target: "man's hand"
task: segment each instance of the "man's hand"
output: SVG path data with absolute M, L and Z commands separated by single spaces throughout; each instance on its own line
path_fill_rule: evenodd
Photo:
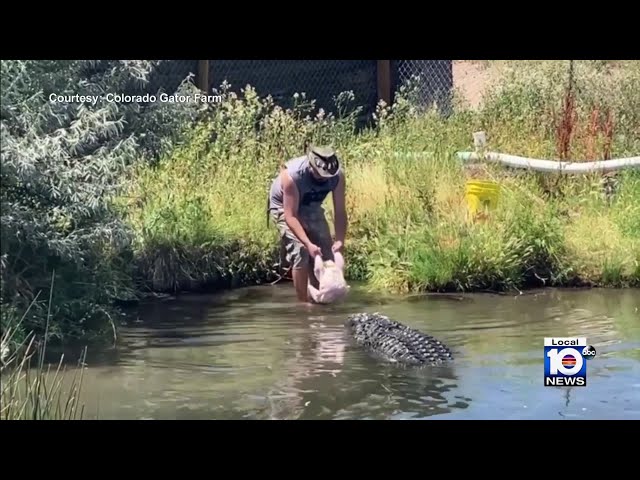
M 322 256 L 321 248 L 316 245 L 312 243 L 310 243 L 306 246 L 309 254 L 312 259 L 314 258 L 318 255 Z
M 342 252 L 343 246 L 343 242 L 341 241 L 335 241 L 332 246 L 332 251 L 335 252 Z

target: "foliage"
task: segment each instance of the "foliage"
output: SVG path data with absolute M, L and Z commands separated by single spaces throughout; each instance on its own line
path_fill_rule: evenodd
M 279 254 L 276 229 L 267 219 L 266 206 L 269 185 L 285 161 L 302 153 L 309 142 L 334 145 L 347 171 L 347 207 L 350 220 L 346 249 L 347 273 L 351 280 L 363 280 L 372 288 L 396 292 L 415 290 L 492 290 L 536 286 L 585 284 L 615 286 L 640 285 L 640 192 L 637 172 L 569 177 L 510 170 L 493 165 L 463 166 L 454 153 L 472 148 L 471 132 L 486 130 L 492 150 L 540 158 L 571 158 L 581 160 L 637 155 L 640 150 L 640 68 L 633 61 L 616 68 L 596 62 L 577 61 L 570 76 L 566 62 L 505 63 L 501 79 L 489 90 L 480 111 L 460 108 L 445 118 L 434 111 L 420 111 L 412 102 L 412 84 L 405 86 L 392 105 L 379 104 L 372 127 L 359 131 L 355 121 L 360 111 L 349 91 L 336 97 L 338 115 L 326 114 L 302 93 L 294 95 L 295 107 L 285 110 L 249 86 L 238 94 L 222 85 L 222 102 L 204 110 L 194 104 L 97 103 L 49 102 L 49 94 L 143 93 L 157 61 L 13 61 L 2 63 L 1 133 L 2 137 L 2 254 L 0 261 L 2 284 L 2 330 L 34 302 L 20 329 L 24 332 L 43 329 L 46 308 L 37 299 L 54 272 L 56 289 L 48 334 L 59 338 L 93 333 L 108 339 L 116 329 L 113 299 L 135 299 L 142 291 L 216 290 L 277 279 Z M 464 194 L 465 182 L 473 177 L 497 181 L 501 191 L 498 209 L 477 220 L 468 217 Z M 330 223 L 334 214 L 330 201 L 325 205 Z M 186 93 L 192 86 L 188 81 L 180 87 Z
M 48 315 L 45 327 L 45 333 L 41 342 L 37 342 L 35 332 L 31 332 L 15 347 L 15 335 L 21 332 L 20 326 L 28 313 L 28 308 L 19 322 L 10 325 L 4 331 L 0 339 L 0 420 L 69 420 L 82 419 L 84 409 L 79 400 L 83 380 L 85 351 L 67 389 L 64 386 L 66 374 L 63 364 L 64 356 L 60 358 L 60 362 L 53 373 L 50 366 L 45 367 L 45 357 L 47 345 L 47 331 L 50 324 Z M 49 307 L 52 301 L 49 297 Z
M 24 311 L 46 285 L 53 270 L 57 272 L 51 336 L 60 337 L 63 333 L 79 335 L 94 331 L 111 331 L 110 301 L 131 289 L 128 252 L 132 233 L 113 210 L 111 200 L 121 187 L 129 168 L 137 162 L 157 156 L 176 140 L 182 126 L 197 113 L 193 104 L 146 104 L 139 100 L 130 103 L 102 100 L 94 102 L 75 99 L 57 101 L 57 96 L 125 94 L 140 94 L 158 62 L 146 61 L 2 61 L 2 92 L 0 132 L 2 144 L 1 165 L 2 248 L 1 263 L 3 331 L 14 311 Z M 24 331 L 43 330 L 44 306 L 36 301 L 23 325 Z
M 636 153 L 640 147 L 634 138 L 637 95 L 631 87 L 639 80 L 635 65 L 611 82 L 607 74 L 594 73 L 595 65 L 581 63 L 577 69 L 575 93 L 567 104 L 567 71 L 565 63 L 533 64 L 511 71 L 488 93 L 483 110 L 476 112 L 462 110 L 444 119 L 435 112 L 420 112 L 411 101 L 412 85 L 407 83 L 393 105 L 379 105 L 373 128 L 355 134 L 354 116 L 326 117 L 321 113 L 314 117 L 300 106 L 285 112 L 249 87 L 239 96 L 227 92 L 224 102 L 185 143 L 165 158 L 157 169 L 140 168 L 130 194 L 136 204 L 127 208 L 127 219 L 137 233 L 136 252 L 145 260 L 141 275 L 156 289 L 179 291 L 191 286 L 217 288 L 221 280 L 211 272 L 224 272 L 229 277 L 245 276 L 251 283 L 274 279 L 278 237 L 273 225 L 267 226 L 265 207 L 269 186 L 282 162 L 300 153 L 306 141 L 331 142 L 339 151 L 347 172 L 347 205 L 350 223 L 347 246 L 348 274 L 352 280 L 363 280 L 372 288 L 390 291 L 427 290 L 490 290 L 536 286 L 587 284 L 627 285 L 637 283 L 637 230 L 621 219 L 633 217 L 638 203 L 633 179 L 625 174 L 615 176 L 610 196 L 598 175 L 567 178 L 511 171 L 492 166 L 481 167 L 479 173 L 458 163 L 455 152 L 471 149 L 471 131 L 486 130 L 493 149 L 538 157 L 553 157 L 560 144 L 565 155 L 590 155 Z M 501 183 L 500 208 L 479 223 L 469 220 L 464 197 L 464 182 L 477 176 Z M 588 218 L 605 218 L 608 237 L 620 240 L 606 244 L 606 255 L 601 255 L 594 236 L 576 235 Z M 611 133 L 606 131 L 606 116 L 594 117 L 594 111 L 610 111 L 617 120 Z M 251 262 L 230 261 L 249 251 L 256 253 Z M 327 214 L 332 219 L 332 202 L 326 202 Z M 569 132 L 564 118 L 573 121 Z M 587 207 L 586 198 L 598 199 Z

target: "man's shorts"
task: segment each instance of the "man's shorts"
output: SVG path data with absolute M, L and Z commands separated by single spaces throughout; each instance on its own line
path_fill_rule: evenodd
M 299 209 L 298 218 L 311 242 L 321 248 L 323 256 L 323 260 L 333 260 L 333 256 L 332 247 L 333 241 L 330 229 L 323 210 L 320 206 L 312 209 Z M 312 263 L 307 250 L 286 223 L 283 210 L 279 210 L 270 212 L 280 233 L 281 245 L 284 251 L 286 263 L 294 269 L 299 269 L 305 262 L 311 266 Z

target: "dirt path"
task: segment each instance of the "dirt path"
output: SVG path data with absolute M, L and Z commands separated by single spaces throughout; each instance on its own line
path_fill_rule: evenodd
M 462 93 L 463 97 L 469 104 L 474 109 L 479 107 L 482 101 L 482 98 L 488 86 L 500 76 L 500 70 L 498 66 L 494 64 L 490 65 L 485 61 L 461 60 L 453 61 L 453 70 L 454 88 Z

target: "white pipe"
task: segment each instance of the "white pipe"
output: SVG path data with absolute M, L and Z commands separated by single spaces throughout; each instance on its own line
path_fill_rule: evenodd
M 456 155 L 463 161 L 480 161 L 484 159 L 495 162 L 499 162 L 512 167 L 521 168 L 527 168 L 544 172 L 583 173 L 598 171 L 604 172 L 629 168 L 640 168 L 640 156 L 608 160 L 604 160 L 587 162 L 567 162 L 535 159 L 492 152 L 481 154 L 473 152 L 460 152 Z

